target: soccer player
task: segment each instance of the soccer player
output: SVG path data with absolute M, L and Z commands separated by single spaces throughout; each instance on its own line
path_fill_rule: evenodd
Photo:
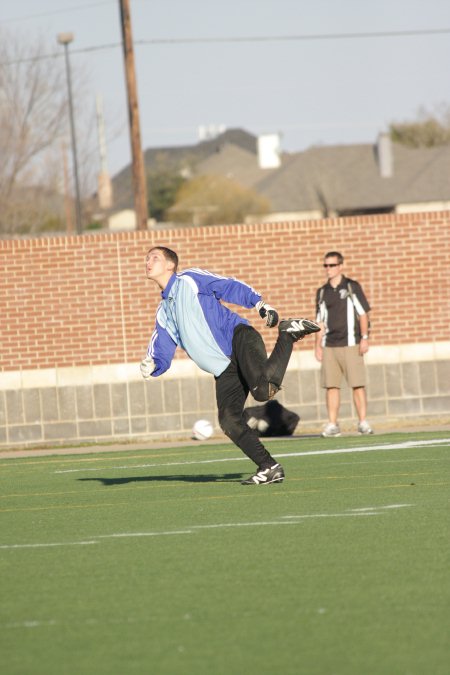
M 295 342 L 321 329 L 317 324 L 306 319 L 286 319 L 279 323 L 277 340 L 271 355 L 267 355 L 262 337 L 246 320 L 223 305 L 221 300 L 248 308 L 255 308 L 268 327 L 278 325 L 278 313 L 250 286 L 236 279 L 221 276 L 202 269 L 193 268 L 177 273 L 178 259 L 177 253 L 163 246 L 155 246 L 149 250 L 146 259 L 146 276 L 160 286 L 162 299 L 156 314 L 156 325 L 148 346 L 147 355 L 141 364 L 141 372 L 144 379 L 161 375 L 170 367 L 176 347 L 180 346 L 198 366 L 215 377 L 219 424 L 224 432 L 257 466 L 255 474 L 243 481 L 243 485 L 265 485 L 283 481 L 285 475 L 282 466 L 275 461 L 261 442 L 256 432 L 247 425 L 243 414 L 245 401 L 250 391 L 257 401 L 266 401 L 272 398 L 280 388 Z
M 321 377 L 322 385 L 326 390 L 326 401 L 329 420 L 322 432 L 322 437 L 332 437 L 341 435 L 338 419 L 340 404 L 340 390 L 342 375 L 346 379 L 353 392 L 353 399 L 359 420 L 357 429 L 360 434 L 372 434 L 373 430 L 366 419 L 367 407 L 365 384 L 366 384 L 364 356 L 369 350 L 369 316 L 370 306 L 360 284 L 355 280 L 345 277 L 343 273 L 344 258 L 340 252 L 332 251 L 325 254 L 323 266 L 327 276 L 327 282 L 316 292 L 316 319 L 321 329 L 316 335 L 315 346 L 315 356 L 321 364 Z

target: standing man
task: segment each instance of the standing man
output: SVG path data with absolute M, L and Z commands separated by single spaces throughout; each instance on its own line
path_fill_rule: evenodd
M 178 256 L 173 250 L 158 245 L 149 250 L 146 259 L 146 276 L 160 287 L 162 299 L 156 314 L 156 325 L 149 344 L 146 357 L 141 364 L 141 372 L 144 379 L 161 375 L 170 367 L 176 347 L 180 346 L 198 366 L 215 377 L 219 424 L 224 432 L 257 466 L 257 473 L 241 483 L 245 485 L 264 485 L 283 481 L 285 475 L 282 466 L 276 462 L 260 441 L 257 432 L 248 426 L 243 414 L 245 401 L 250 391 L 257 401 L 268 401 L 279 391 L 291 355 L 294 343 L 307 335 L 320 330 L 318 325 L 306 319 L 289 319 L 280 321 L 279 334 L 272 353 L 268 359 L 261 335 L 243 318 L 223 305 L 221 300 L 249 308 L 255 307 L 269 328 L 278 325 L 278 315 L 275 309 L 263 301 L 260 294 L 246 284 L 233 278 L 228 278 L 197 268 L 189 269 L 177 274 Z
M 360 284 L 356 281 L 344 276 L 343 271 L 344 258 L 341 253 L 333 251 L 325 254 L 324 265 L 328 281 L 317 290 L 316 299 L 317 321 L 321 329 L 316 335 L 315 350 L 316 359 L 321 363 L 321 384 L 326 390 L 326 400 L 328 415 L 328 421 L 322 433 L 323 437 L 332 437 L 341 435 L 338 419 L 340 404 L 340 388 L 343 375 L 353 392 L 353 400 L 359 419 L 357 430 L 361 434 L 373 434 L 372 430 L 366 419 L 367 406 L 364 355 L 369 350 L 369 315 L 370 307 Z

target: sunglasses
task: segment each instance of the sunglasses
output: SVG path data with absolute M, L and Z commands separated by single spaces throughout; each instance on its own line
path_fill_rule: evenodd
M 325 263 L 323 265 L 324 268 L 332 268 L 336 267 L 340 265 L 339 263 L 333 263 L 329 264 Z

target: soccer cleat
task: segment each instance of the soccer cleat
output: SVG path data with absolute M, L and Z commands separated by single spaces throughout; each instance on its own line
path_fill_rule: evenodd
M 265 485 L 273 483 L 282 482 L 285 476 L 284 471 L 281 465 L 277 463 L 273 467 L 262 470 L 260 468 L 255 474 L 248 479 L 241 482 L 242 485 Z
M 368 422 L 364 420 L 364 421 L 359 422 L 358 427 L 358 433 L 364 435 L 374 434 L 373 433 L 373 431 Z
M 341 431 L 339 426 L 340 425 L 331 423 L 327 423 L 324 428 L 321 434 L 322 437 L 338 437 L 341 435 Z
M 302 339 L 307 335 L 320 331 L 320 327 L 314 322 L 303 318 L 295 319 L 289 318 L 289 319 L 281 321 L 279 325 L 279 332 L 288 332 L 293 338 L 295 342 Z

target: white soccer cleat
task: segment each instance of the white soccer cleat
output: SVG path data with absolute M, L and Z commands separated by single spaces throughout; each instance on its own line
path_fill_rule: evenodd
M 283 482 L 285 476 L 284 471 L 281 465 L 277 463 L 271 467 L 263 470 L 259 469 L 254 475 L 247 479 L 241 482 L 242 485 L 265 485 L 275 483 Z
M 281 321 L 279 325 L 279 332 L 286 332 L 292 336 L 295 341 L 303 339 L 307 335 L 321 331 L 320 330 L 320 326 L 314 322 L 310 320 L 302 318 L 296 319 L 289 318 L 289 319 Z

